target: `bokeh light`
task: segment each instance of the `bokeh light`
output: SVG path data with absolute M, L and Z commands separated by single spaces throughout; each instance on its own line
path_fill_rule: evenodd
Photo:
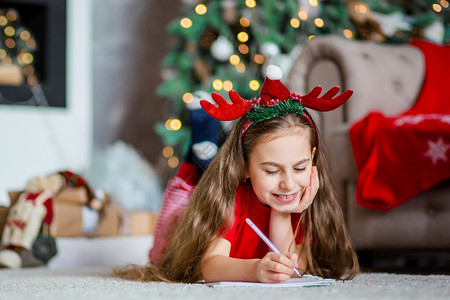
M 317 19 L 314 19 L 314 23 L 317 27 L 322 28 L 324 26 L 324 22 L 323 19 L 319 18 L 315 18 Z
M 250 8 L 254 8 L 256 6 L 256 2 L 253 0 L 246 0 L 245 2 L 246 6 Z
M 183 94 L 183 101 L 186 103 L 191 103 L 193 101 L 194 97 L 192 93 L 186 92 L 188 93 Z
M 354 37 L 353 33 L 350 29 L 347 29 L 343 30 L 343 32 L 344 36 L 348 39 L 352 39 Z
M 173 156 L 174 154 L 174 149 L 172 147 L 168 146 L 166 146 L 165 148 L 164 146 L 162 153 L 164 157 L 169 158 Z
M 4 34 L 9 37 L 11 37 L 15 35 L 15 30 L 12 26 L 8 26 L 4 28 Z
M 212 82 L 212 86 L 214 89 L 219 91 L 220 90 L 223 88 L 223 83 L 220 79 L 216 79 Z
M 177 168 L 179 164 L 179 160 L 178 157 L 174 156 L 173 156 L 168 159 L 168 166 L 171 168 Z
M 243 27 L 248 27 L 250 26 L 250 22 L 249 19 L 245 17 L 241 17 L 239 21 L 240 21 L 240 25 Z
M 249 37 L 247 33 L 245 32 L 241 32 L 239 33 L 238 33 L 237 37 L 240 42 L 244 43 L 248 41 Z
M 299 28 L 300 24 L 300 21 L 296 18 L 292 18 L 290 21 L 290 25 L 294 28 Z
M 200 15 L 202 15 L 206 14 L 207 10 L 207 9 L 206 5 L 202 4 L 198 4 L 195 8 L 195 12 Z
M 263 55 L 259 54 L 255 54 L 253 58 L 254 61 L 258 64 L 263 64 L 265 60 Z
M 0 17 L 0 26 L 6 26 L 7 22 L 8 24 L 8 18 L 7 20 L 6 16 L 2 15 Z
M 299 10 L 298 15 L 299 18 L 304 21 L 307 20 L 308 16 L 307 12 L 303 11 L 304 10 Z
M 233 86 L 232 82 L 228 80 L 227 80 L 223 82 L 223 89 L 228 92 L 231 90 L 232 90 Z
M 192 26 L 192 22 L 191 19 L 187 18 L 183 18 L 180 20 L 180 24 L 183 28 L 187 28 L 186 29 L 191 27 Z
M 238 55 L 234 54 L 230 56 L 229 60 L 232 65 L 236 65 L 240 63 L 240 59 Z
M 171 130 L 176 131 L 180 129 L 182 125 L 181 121 L 178 119 L 171 119 L 169 127 L 170 125 Z
M 437 13 L 441 12 L 442 8 L 439 4 L 433 4 L 433 6 L 432 6 L 434 11 L 439 12 Z
M 317 7 L 318 5 L 318 1 L 316 0 L 309 0 L 309 4 L 314 7 Z
M 244 44 L 240 44 L 238 48 L 239 52 L 243 54 L 247 54 L 249 51 L 249 50 L 248 46 Z
M 240 64 L 239 62 L 239 64 L 235 66 L 237 72 L 242 73 L 244 73 L 246 69 L 245 64 L 241 62 Z
M 249 82 L 249 86 L 251 90 L 255 91 L 259 89 L 260 85 L 260 83 L 256 80 L 252 80 Z
M 29 40 L 31 36 L 30 32 L 26 30 L 22 30 L 20 33 L 20 37 L 23 41 L 27 41 Z

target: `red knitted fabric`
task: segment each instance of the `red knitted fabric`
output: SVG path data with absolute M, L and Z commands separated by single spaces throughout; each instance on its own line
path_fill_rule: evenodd
M 425 61 L 425 76 L 423 86 L 416 102 L 410 109 L 396 116 L 385 116 L 379 112 L 371 112 L 368 116 L 357 122 L 350 128 L 350 136 L 355 159 L 359 172 L 357 186 L 356 201 L 363 207 L 375 209 L 389 210 L 404 203 L 421 192 L 432 187 L 450 177 L 450 163 L 449 159 L 450 141 L 450 90 L 449 86 L 450 54 L 450 47 L 438 45 L 422 41 L 413 41 L 411 44 L 417 47 L 424 53 Z

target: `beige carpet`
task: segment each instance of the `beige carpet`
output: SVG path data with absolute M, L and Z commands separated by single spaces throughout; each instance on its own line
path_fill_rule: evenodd
M 214 288 L 199 284 L 190 284 L 143 283 L 127 281 L 112 277 L 110 267 L 91 267 L 83 268 L 58 270 L 45 268 L 40 268 L 12 270 L 0 270 L 0 300 L 39 299 L 62 299 L 66 300 L 95 299 L 184 299 L 188 300 L 211 299 L 217 300 L 226 299 L 260 299 L 308 299 L 312 300 L 327 299 L 421 299 L 450 299 L 450 275 L 401 275 L 382 273 L 362 273 L 353 280 L 344 282 L 340 281 L 334 285 L 326 287 L 292 288 L 218 287 Z

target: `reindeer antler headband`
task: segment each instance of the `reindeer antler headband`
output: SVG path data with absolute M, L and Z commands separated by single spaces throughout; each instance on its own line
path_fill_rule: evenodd
M 262 121 L 270 119 L 277 116 L 285 115 L 291 113 L 295 113 L 306 117 L 315 130 L 314 126 L 310 118 L 304 112 L 305 107 L 319 111 L 330 111 L 336 109 L 347 101 L 354 92 L 351 90 L 347 90 L 338 96 L 334 97 L 341 89 L 337 86 L 333 87 L 321 97 L 319 97 L 323 87 L 317 86 L 310 92 L 303 96 L 290 92 L 281 82 L 282 72 L 280 68 L 271 64 L 267 69 L 267 74 L 260 92 L 260 98 L 255 98 L 251 100 L 246 100 L 240 97 L 236 91 L 232 90 L 228 93 L 232 103 L 228 103 L 221 95 L 215 92 L 211 95 L 217 106 L 205 100 L 200 101 L 201 106 L 209 115 L 218 120 L 226 121 L 230 121 L 246 115 L 247 121 L 242 132 L 242 136 L 250 126 Z

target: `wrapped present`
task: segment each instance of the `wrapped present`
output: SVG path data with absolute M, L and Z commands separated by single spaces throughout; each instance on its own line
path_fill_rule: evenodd
M 112 205 L 107 205 L 100 214 L 99 221 L 97 228 L 97 236 L 101 237 L 110 236 L 116 236 L 120 235 L 121 213 L 122 209 L 118 206 Z
M 88 196 L 85 188 L 81 187 L 69 188 L 62 191 L 54 197 L 53 210 L 53 218 L 50 227 L 50 235 L 56 237 L 74 237 L 83 235 L 83 212 L 82 214 L 83 207 L 88 201 Z
M 144 235 L 153 234 L 155 229 L 158 217 L 158 213 L 151 211 L 127 211 L 122 214 L 122 218 L 121 233 L 124 235 Z

